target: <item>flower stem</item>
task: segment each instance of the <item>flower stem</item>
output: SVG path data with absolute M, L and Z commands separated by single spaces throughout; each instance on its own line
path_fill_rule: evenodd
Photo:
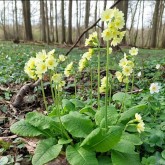
M 90 98 L 92 101 L 92 97 L 93 83 L 93 78 L 92 67 L 90 65 Z
M 109 83 L 108 85 L 109 79 L 109 41 L 107 41 L 107 54 L 106 69 L 106 86 L 105 101 L 105 128 L 107 129 L 108 128 L 107 123 L 107 116 L 108 102 L 108 97 Z
M 125 93 L 122 103 L 121 113 L 122 112 L 124 111 L 124 103 L 126 98 L 126 94 L 128 90 L 128 83 L 126 83 Z
M 41 87 L 43 98 L 44 103 L 46 111 L 48 112 L 47 102 L 46 99 L 44 90 L 43 81 L 41 79 Z
M 97 102 L 98 106 L 98 110 L 100 110 L 100 46 L 99 44 L 99 48 L 98 59 L 98 104 Z
M 52 72 L 50 72 L 50 82 L 51 92 L 54 103 L 55 105 L 55 95 L 53 90 L 53 86 L 51 78 L 52 76 Z
M 76 77 L 76 73 L 74 79 L 75 92 L 75 97 L 76 99 L 77 91 L 77 84 Z
M 133 70 L 132 84 L 131 91 L 131 103 L 132 101 L 132 96 L 134 84 L 134 79 L 135 75 Z

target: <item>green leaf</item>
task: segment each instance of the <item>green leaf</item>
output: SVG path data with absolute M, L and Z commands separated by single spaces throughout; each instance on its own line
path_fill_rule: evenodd
M 123 103 L 124 100 L 125 105 L 130 105 L 131 103 L 131 96 L 129 94 L 121 92 L 119 92 L 117 93 L 112 96 L 112 100 L 115 101 L 120 101 L 118 102 Z
M 83 108 L 78 112 L 83 113 L 93 118 L 96 112 L 92 109 L 93 108 L 88 106 Z
M 82 146 L 89 147 L 89 148 L 98 152 L 106 152 L 108 151 L 116 145 L 119 141 L 122 134 L 122 129 L 123 131 L 122 127 L 118 126 L 112 126 L 112 128 L 111 126 L 107 132 L 106 133 L 105 129 L 103 129 L 97 128 L 90 133 L 84 140 L 81 145 Z
M 117 145 L 116 145 L 111 149 L 124 153 L 129 153 L 127 154 L 131 153 L 134 154 L 135 153 L 134 149 L 135 151 L 135 147 L 134 144 L 128 141 L 121 139 Z
M 48 138 L 50 139 L 46 139 L 39 142 L 36 148 L 35 153 L 35 154 L 32 159 L 32 164 L 35 165 L 42 165 L 56 158 L 59 154 L 62 148 L 62 145 L 58 144 L 56 144 L 56 139 L 52 138 Z
M 70 99 L 70 100 L 75 106 L 75 107 L 79 109 L 80 107 L 80 109 L 84 107 L 85 107 L 85 106 L 84 102 L 81 101 L 77 99 Z
M 72 165 L 98 165 L 98 162 L 96 158 L 95 152 L 87 150 L 82 147 L 79 147 L 78 145 L 73 147 L 72 146 L 68 146 L 66 150 L 66 155 L 68 162 Z
M 161 153 L 162 156 L 165 160 L 165 151 L 164 149 Z
M 42 132 L 43 131 L 33 126 L 24 120 L 21 120 L 13 124 L 10 128 L 11 132 L 12 132 L 21 136 L 26 136 L 33 137 L 41 135 L 46 135 Z
M 91 120 L 90 120 L 88 116 L 81 114 L 79 112 L 73 111 L 75 112 L 70 112 L 70 113 L 62 117 L 61 119 L 64 125 L 64 126 L 73 136 L 78 137 L 85 137 L 91 132 L 93 128 L 93 124 Z
M 107 110 L 108 124 L 110 126 L 114 124 L 116 124 L 118 118 L 118 114 L 117 111 L 114 106 L 110 105 L 111 106 L 108 106 Z M 103 107 L 99 110 L 96 112 L 95 119 L 97 125 L 101 125 L 99 124 L 103 123 L 101 124 L 105 123 L 105 117 L 104 119 L 105 110 L 105 106 Z
M 119 122 L 126 122 L 130 120 L 132 118 L 134 118 L 136 113 L 143 112 L 147 109 L 147 105 L 143 104 L 142 105 L 138 105 L 133 107 L 121 114 L 121 116 L 119 120 Z
M 111 158 L 107 156 L 100 156 L 99 158 L 98 156 L 98 161 L 99 165 L 112 165 Z
M 43 115 L 43 114 L 36 112 L 28 112 L 30 113 L 26 114 L 26 118 L 25 120 L 30 124 L 42 130 L 47 130 L 45 129 L 53 130 L 53 132 L 57 133 L 61 133 L 60 127 L 59 123 L 54 121 L 51 117 Z
M 73 111 L 75 110 L 75 106 L 72 102 L 67 99 L 63 99 L 62 102 L 62 106 L 64 110 L 64 111 L 68 112 Z
M 112 163 L 115 165 L 141 165 L 139 157 L 139 154 L 131 154 L 123 153 L 116 151 L 112 151 L 111 153 Z
M 121 136 L 122 139 L 130 142 L 134 144 L 135 145 L 141 145 L 143 143 L 140 138 L 139 135 L 135 134 L 125 133 L 127 132 L 123 133 L 122 138 Z
M 72 139 L 66 139 L 62 138 L 58 140 L 58 144 L 63 144 L 61 145 L 65 144 L 68 144 L 72 142 Z

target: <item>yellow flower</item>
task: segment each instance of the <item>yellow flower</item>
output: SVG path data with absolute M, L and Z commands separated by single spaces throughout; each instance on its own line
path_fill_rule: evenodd
M 132 67 L 133 68 L 134 67 L 134 63 L 132 61 L 128 60 L 127 65 Z
M 47 66 L 45 62 L 41 62 L 37 64 L 36 69 L 36 73 L 38 74 L 42 74 L 46 72 L 47 70 Z
M 115 19 L 114 23 L 116 28 L 118 29 L 122 29 L 124 27 L 125 23 L 124 19 L 120 18 L 122 19 L 118 18 L 115 18 Z
M 36 56 L 37 60 L 42 61 L 44 61 L 47 57 L 46 51 L 45 50 L 41 50 L 43 51 L 37 53 Z
M 87 60 L 91 60 L 92 54 L 88 52 L 87 52 L 83 54 L 82 58 L 86 58 Z
M 111 46 L 115 46 L 121 42 L 121 39 L 117 37 L 114 37 L 111 43 Z
M 123 77 L 121 72 L 117 71 L 115 74 L 119 82 L 122 82 Z
M 124 58 L 120 60 L 119 65 L 121 67 L 125 67 L 127 65 L 128 61 L 126 58 Z
M 55 49 L 52 50 L 47 53 L 48 57 L 49 55 L 53 55 L 55 51 Z
M 123 80 L 124 83 L 129 83 L 129 81 L 128 77 L 125 77 Z
M 113 37 L 111 32 L 110 29 L 105 29 L 102 34 L 103 40 L 108 41 L 112 39 L 112 37 Z
M 56 59 L 51 55 L 49 56 L 48 57 L 45 62 L 46 62 L 47 67 L 48 69 L 52 69 L 53 70 L 58 64 Z
M 133 48 L 130 49 L 129 52 L 132 56 L 134 56 L 138 54 L 138 48 L 133 47 Z
M 143 126 L 145 125 L 143 121 L 139 122 L 141 123 L 138 123 L 136 127 L 138 132 L 140 133 L 144 131 L 145 127 Z
M 110 22 L 111 18 L 113 18 L 114 14 L 113 13 L 113 9 L 106 9 L 106 10 L 102 12 L 101 16 L 101 20 L 104 21 L 108 22 L 109 20 Z
M 27 66 L 30 68 L 34 68 L 35 67 L 35 63 L 36 59 L 37 58 L 31 57 L 27 63 Z
M 62 62 L 66 60 L 66 57 L 63 55 L 59 55 L 59 61 Z
M 62 78 L 62 74 L 53 74 L 52 78 L 51 79 L 55 84 L 59 84 L 61 82 Z
M 106 91 L 106 87 L 102 86 L 99 88 L 100 93 L 105 93 Z
M 85 46 L 97 46 L 98 45 L 97 40 L 97 32 L 93 32 L 93 33 L 89 35 L 89 38 L 85 40 Z
M 129 75 L 131 74 L 133 70 L 132 67 L 128 66 L 124 66 L 122 71 L 123 75 L 127 76 L 131 76 Z
M 94 50 L 90 48 L 89 47 L 88 52 L 91 54 L 95 53 L 94 52 Z
M 82 58 L 79 62 L 79 67 L 78 68 L 79 72 L 83 72 L 82 71 L 86 66 L 88 62 L 86 58 Z
M 70 76 L 73 66 L 73 62 L 71 62 L 71 63 L 67 65 L 64 71 L 65 76 L 68 77 Z
M 140 122 L 138 123 L 142 122 L 142 118 L 140 114 L 136 113 L 135 116 L 135 121 Z

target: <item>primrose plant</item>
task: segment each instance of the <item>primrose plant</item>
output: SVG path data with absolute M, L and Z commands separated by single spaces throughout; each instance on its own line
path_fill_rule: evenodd
M 38 53 L 37 53 L 35 58 L 30 58 L 25 67 L 25 72 L 34 80 L 40 79 L 44 103 L 47 111 L 47 115 L 36 112 L 31 112 L 27 113 L 25 119 L 17 122 L 10 127 L 12 132 L 21 136 L 34 137 L 38 137 L 40 140 L 36 148 L 32 161 L 32 165 L 42 165 L 56 158 L 60 155 L 65 155 L 68 162 L 72 165 L 112 165 L 126 165 L 130 164 L 135 165 L 140 165 L 139 147 L 142 143 L 140 136 L 145 129 L 145 125 L 140 114 L 140 113 L 146 109 L 146 105 L 142 104 L 134 106 L 130 104 L 131 97 L 128 93 L 129 85 L 129 81 L 133 81 L 133 76 L 132 75 L 134 67 L 134 56 L 138 54 L 138 50 L 136 48 L 132 48 L 129 55 L 124 54 L 124 58 L 120 62 L 121 71 L 116 72 L 116 76 L 119 81 L 126 84 L 126 88 L 125 92 L 118 92 L 111 97 L 111 86 L 113 81 L 111 81 L 112 75 L 110 75 L 109 70 L 110 57 L 112 52 L 111 46 L 116 46 L 121 42 L 125 34 L 125 31 L 121 31 L 124 25 L 124 14 L 116 8 L 114 9 L 108 9 L 103 12 L 100 19 L 106 23 L 106 28 L 101 35 L 106 44 L 106 48 L 101 48 L 97 33 L 95 32 L 89 35 L 89 38 L 85 42 L 85 46 L 93 47 L 84 53 L 78 64 L 78 69 L 74 69 L 74 63 L 72 62 L 67 65 L 63 73 L 59 71 L 58 67 L 65 59 L 64 55 L 57 56 L 54 49 L 48 53 L 44 50 Z M 93 56 L 97 56 L 98 60 L 97 75 L 97 106 L 93 107 L 85 104 L 84 102 L 77 99 L 70 99 L 64 98 L 62 94 L 65 84 L 64 77 L 74 76 L 78 70 L 79 74 L 87 67 L 89 67 Z M 49 78 L 52 96 L 54 103 L 53 109 L 49 110 L 43 85 L 43 82 L 45 74 Z M 106 64 L 105 68 L 106 72 L 106 77 L 101 77 L 100 68 L 101 50 L 106 52 Z M 104 105 L 100 103 L 101 98 L 99 98 L 105 94 L 105 100 Z M 92 90 L 92 84 L 90 90 Z

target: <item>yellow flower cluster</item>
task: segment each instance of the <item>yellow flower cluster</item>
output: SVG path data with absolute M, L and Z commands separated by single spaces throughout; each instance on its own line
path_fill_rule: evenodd
M 43 50 L 42 51 L 37 53 L 36 56 L 37 57 L 31 57 L 27 63 L 25 65 L 24 69 L 25 73 L 27 73 L 29 77 L 35 80 L 38 79 L 36 78 L 42 79 L 43 74 L 47 72 L 47 70 L 52 70 L 56 67 L 57 67 L 58 64 L 57 59 L 54 58 L 54 54 L 55 50 L 54 48 L 53 50 L 47 53 L 45 52 L 47 51 Z
M 112 9 L 108 9 L 102 12 L 101 19 L 101 20 L 106 22 L 107 23 L 107 27 L 103 32 L 102 34 L 103 40 L 108 41 L 112 40 L 111 41 L 111 46 L 115 46 L 121 42 L 125 34 L 125 31 L 120 31 L 124 26 L 125 25 L 124 14 L 116 8 Z
M 102 78 L 101 81 L 101 85 L 99 89 L 100 91 L 100 93 L 105 93 L 106 91 L 106 81 L 107 77 L 106 76 Z
M 86 39 L 85 42 L 85 46 L 98 46 L 98 39 L 97 32 L 94 32 L 88 36 L 90 37 Z
M 81 71 L 88 65 L 88 61 L 90 61 L 92 57 L 93 53 L 93 49 L 88 49 L 88 52 L 85 52 L 79 62 L 79 67 L 78 68 L 79 72 L 83 72 Z
M 136 125 L 137 130 L 139 133 L 143 132 L 145 128 L 144 125 L 145 125 L 140 114 L 136 113 L 135 116 L 135 122 L 138 122 L 137 127 Z
M 134 65 L 134 56 L 138 54 L 138 49 L 136 48 L 131 48 L 129 51 L 130 55 L 126 55 L 124 52 L 124 58 L 121 59 L 119 63 L 119 65 L 122 69 L 122 72 L 118 71 L 116 72 L 116 76 L 119 82 L 129 83 L 129 77 L 133 71 Z
M 73 67 L 73 62 L 69 63 L 66 67 L 64 71 L 64 75 L 67 77 L 69 77 L 72 71 Z

